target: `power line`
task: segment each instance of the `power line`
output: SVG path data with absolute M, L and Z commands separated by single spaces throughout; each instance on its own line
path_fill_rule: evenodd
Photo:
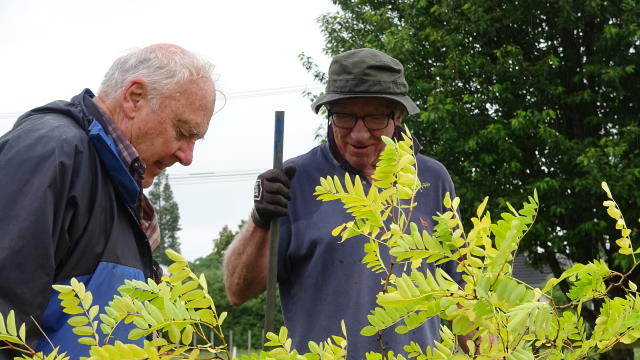
M 286 93 L 299 92 L 306 90 L 308 91 L 315 90 L 319 90 L 323 88 L 323 85 L 313 84 L 308 84 L 304 85 L 299 85 L 276 88 L 267 89 L 251 90 L 228 93 L 225 95 L 229 98 L 245 98 L 266 96 L 284 94 Z
M 249 182 L 255 180 L 257 176 L 249 176 L 251 177 L 231 178 L 218 179 L 198 180 L 193 180 L 177 182 L 169 180 L 169 182 L 172 186 L 193 185 L 215 184 L 220 183 L 230 183 L 245 182 Z
M 302 84 L 300 85 L 295 85 L 282 87 L 240 91 L 227 93 L 221 92 L 226 99 L 238 99 L 269 96 L 296 92 L 320 90 L 325 86 L 317 84 Z M 5 119 L 16 119 L 21 115 L 28 110 L 23 111 L 25 112 L 0 112 L 0 120 Z
M 213 171 L 209 172 L 194 173 L 188 174 L 181 174 L 173 175 L 169 174 L 169 183 L 172 185 L 195 185 L 215 183 L 232 182 L 247 181 L 255 179 L 257 175 L 265 171 L 265 169 L 251 169 L 247 170 L 222 171 L 218 172 Z
M 196 173 L 184 174 L 169 175 L 170 178 L 176 180 L 181 180 L 189 178 L 198 178 L 221 177 L 235 176 L 248 175 L 252 175 L 265 170 L 261 169 L 252 169 L 250 170 L 245 170 L 223 171 L 217 172 L 213 171 Z

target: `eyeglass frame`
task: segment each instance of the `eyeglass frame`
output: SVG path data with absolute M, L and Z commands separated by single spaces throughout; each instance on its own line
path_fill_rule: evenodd
M 331 124 L 341 129 L 352 130 L 356 125 L 359 120 L 363 120 L 362 121 L 365 127 L 369 130 L 382 130 L 388 126 L 389 121 L 395 120 L 395 112 L 392 111 L 385 114 L 369 114 L 360 116 L 355 114 L 349 113 L 334 112 L 328 111 L 327 118 Z M 379 128 L 370 128 L 365 120 L 367 117 L 376 116 L 380 116 L 382 115 L 386 116 L 386 122 L 384 126 Z M 337 114 L 348 116 L 353 116 L 355 120 L 352 127 L 344 127 L 336 124 L 333 115 Z

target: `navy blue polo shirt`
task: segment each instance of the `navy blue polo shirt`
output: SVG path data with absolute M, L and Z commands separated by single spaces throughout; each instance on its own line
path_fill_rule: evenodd
M 297 171 L 292 183 L 288 215 L 282 218 L 279 249 L 278 279 L 284 319 L 294 346 L 299 352 L 308 352 L 307 341 L 322 342 L 332 335 L 342 335 L 340 323 L 343 318 L 347 326 L 348 359 L 364 359 L 366 351 L 379 351 L 375 336 L 365 337 L 360 334 L 361 329 L 368 324 L 367 316 L 376 306 L 376 294 L 382 289 L 381 274 L 374 273 L 361 263 L 364 253 L 363 247 L 367 240 L 362 236 L 354 237 L 340 244 L 338 238 L 331 235 L 331 230 L 340 224 L 352 220 L 340 201 L 323 202 L 315 199 L 313 195 L 320 178 L 333 174 L 344 180 L 345 169 L 334 158 L 327 144 L 322 144 L 305 154 L 287 161 L 284 165 L 296 165 Z M 447 191 L 454 197 L 454 187 L 446 168 L 434 159 L 421 155 L 417 155 L 418 174 L 421 182 L 430 184 L 416 195 L 417 205 L 414 209 L 411 221 L 421 224 L 419 218 L 429 222 L 428 229 L 432 229 L 435 224 L 432 218 L 438 212 L 443 213 L 442 199 Z M 396 353 L 404 353 L 403 346 L 415 341 L 423 347 L 439 339 L 440 318 L 432 318 L 422 326 L 406 334 L 397 334 L 392 327 L 384 332 L 385 346 Z M 445 269 L 456 281 L 460 282 L 460 276 L 450 263 Z M 371 185 L 365 180 L 365 193 Z M 427 268 L 434 269 L 434 264 L 426 264 Z M 397 274 L 403 270 L 396 266 Z

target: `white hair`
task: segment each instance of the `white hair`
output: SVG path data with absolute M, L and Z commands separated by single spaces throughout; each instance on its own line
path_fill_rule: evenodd
M 176 45 L 161 44 L 133 50 L 115 60 L 105 75 L 100 87 L 99 94 L 110 100 L 123 90 L 132 79 L 139 78 L 144 80 L 149 90 L 149 96 L 152 108 L 157 110 L 160 98 L 168 93 L 176 86 L 186 81 L 202 78 L 211 78 L 214 67 L 210 62 Z

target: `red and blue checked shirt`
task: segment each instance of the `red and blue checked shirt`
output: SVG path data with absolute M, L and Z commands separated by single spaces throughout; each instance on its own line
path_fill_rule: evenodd
M 105 131 L 114 141 L 121 160 L 128 169 L 138 184 L 141 185 L 144 177 L 146 166 L 140 158 L 139 154 L 134 147 L 123 135 L 107 115 L 103 113 Z M 147 237 L 152 250 L 156 248 L 160 241 L 160 230 L 156 211 L 146 195 L 142 192 L 138 203 L 138 208 L 142 228 Z

